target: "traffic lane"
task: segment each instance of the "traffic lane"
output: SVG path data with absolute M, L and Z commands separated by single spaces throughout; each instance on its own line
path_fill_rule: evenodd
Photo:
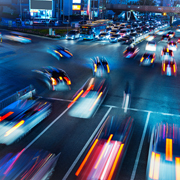
M 148 127 L 144 141 L 141 154 L 140 159 L 137 170 L 135 178 L 135 180 L 145 179 L 146 174 L 146 170 L 148 157 L 149 148 L 150 144 L 150 140 L 153 128 L 157 123 L 162 123 L 160 122 L 171 124 L 175 124 L 180 125 L 179 120 L 179 115 L 170 115 L 151 113 L 149 121 Z
M 47 117 L 36 126 L 23 137 L 19 140 L 10 145 L 6 146 L 7 145 L 1 145 L 0 148 L 0 157 L 1 157 L 10 152 L 18 152 L 20 151 L 28 145 L 33 140 L 47 127 L 61 114 L 65 111 L 69 103 L 70 102 L 62 101 L 48 100 L 47 101 L 52 103 L 52 111 L 48 117 Z M 48 150 L 53 153 L 54 152 L 56 152 L 56 150 L 47 145 L 49 144 L 47 142 L 46 147 L 44 146 L 41 147 L 41 143 L 37 148 L 38 149 L 43 149 Z M 48 135 L 52 142 L 56 141 L 57 137 L 53 135 L 53 129 L 54 130 L 53 128 L 51 132 L 52 133 L 50 136 L 47 131 L 44 133 Z M 63 120 L 60 117 L 55 124 L 59 121 L 61 122 L 62 126 L 66 125 L 66 121 L 62 121 L 60 121 Z M 57 131 L 59 128 L 59 127 L 55 125 L 56 126 L 53 126 Z M 45 100 L 47 99 L 41 98 L 39 100 Z M 30 146 L 30 148 L 34 148 L 32 147 Z M 51 127 L 49 128 L 52 128 L 52 125 Z M 38 142 L 40 142 L 39 140 Z M 36 149 L 35 147 L 34 149 Z
M 134 165 L 135 159 L 139 145 L 145 122 L 147 115 L 147 113 L 138 112 L 130 111 L 126 114 L 124 112 L 121 108 L 113 108 L 109 114 L 109 115 L 113 116 L 115 115 L 120 116 L 122 120 L 127 117 L 132 116 L 130 117 L 134 118 L 134 124 L 132 136 L 128 146 L 124 160 L 122 162 L 119 174 L 118 173 L 117 179 L 121 179 L 123 180 L 130 179 L 131 173 Z M 83 154 L 70 174 L 67 179 L 71 180 L 76 179 L 75 173 L 81 164 L 86 155 L 88 151 L 89 147 L 88 148 Z
M 32 144 L 30 148 L 35 149 L 44 149 L 56 154 L 60 153 L 61 151 L 61 155 L 59 159 L 55 168 L 55 170 L 51 179 L 62 179 L 65 174 L 66 173 L 73 162 L 85 145 L 88 140 L 93 133 L 104 116 L 109 109 L 108 107 L 100 107 L 99 111 L 96 114 L 93 118 L 89 119 L 85 119 L 70 117 L 68 114 L 68 112 L 63 115 L 56 123 L 52 125 L 52 127 L 47 130 L 37 141 Z M 21 143 L 24 145 L 24 142 Z

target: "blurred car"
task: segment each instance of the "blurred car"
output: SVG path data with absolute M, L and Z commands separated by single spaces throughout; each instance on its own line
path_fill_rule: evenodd
M 68 90 L 70 89 L 71 81 L 70 79 L 64 70 L 57 68 L 49 66 L 50 67 L 45 67 L 38 70 L 32 70 L 33 73 L 34 71 L 36 78 L 37 78 L 42 81 L 46 84 L 49 90 L 58 91 Z
M 109 42 L 114 43 L 114 42 L 118 42 L 121 38 L 121 35 L 119 34 L 111 34 L 109 38 Z
M 68 32 L 66 36 L 66 39 L 76 39 L 80 38 L 80 34 L 78 30 L 72 30 Z
M 176 30 L 178 32 L 180 32 L 180 26 L 178 26 Z
M 177 47 L 178 49 L 177 44 L 175 41 L 170 41 L 167 46 L 169 49 L 169 50 L 176 51 L 177 51 Z
M 127 36 L 122 37 L 120 41 L 124 43 L 125 44 L 130 44 L 134 42 L 134 38 L 131 36 L 127 35 Z
M 103 57 L 95 57 L 92 59 L 93 63 L 93 72 L 94 76 L 99 77 L 103 77 L 107 76 L 110 72 L 110 70 L 107 60 Z
M 165 32 L 165 30 L 162 30 L 162 29 L 158 31 L 157 34 L 158 35 L 163 35 Z
M 70 116 L 81 118 L 89 118 L 94 115 L 102 103 L 106 96 L 109 88 L 109 79 L 107 78 L 91 77 L 93 78 L 89 78 L 86 82 L 77 92 L 74 96 L 72 102 L 67 106 L 70 108 L 69 113 Z
M 161 38 L 161 41 L 166 41 L 166 42 L 170 41 L 171 37 L 167 34 L 165 36 L 164 34 Z
M 161 71 L 162 75 L 172 76 L 176 76 L 177 74 L 177 66 L 175 60 L 172 58 L 171 58 L 167 60 L 163 60 L 162 63 L 162 70 Z
M 21 25 L 22 23 L 22 22 L 21 18 L 16 18 L 15 22 L 16 22 L 17 25 Z
M 168 35 L 172 38 L 175 37 L 175 32 L 171 31 L 170 31 L 166 34 Z
M 31 43 L 31 39 L 29 38 L 14 34 L 10 35 L 5 35 L 3 36 L 4 38 L 9 40 L 18 42 L 26 44 L 27 43 Z
M 11 144 L 19 139 L 27 133 L 49 115 L 51 111 L 51 103 L 41 100 L 30 100 L 27 99 L 23 100 L 18 100 L 4 108 L 0 111 L 0 118 L 1 116 L 0 127 L 1 131 L 0 132 L 0 144 L 4 144 L 8 145 Z
M 69 58 L 71 58 L 73 56 L 69 51 L 68 49 L 58 45 L 54 46 L 53 46 L 49 48 L 48 48 L 47 52 L 51 54 L 59 60 L 64 57 Z
M 153 35 L 149 35 L 145 38 L 146 40 L 147 41 L 152 41 L 155 37 L 155 35 L 151 34 Z
M 131 29 L 130 32 L 131 30 L 131 34 L 136 34 L 136 32 L 137 34 L 136 29 Z
M 180 164 L 180 154 L 179 156 L 180 148 L 179 144 L 180 142 L 180 137 L 179 126 L 175 124 L 164 123 L 160 123 L 155 125 L 152 132 L 150 141 L 148 157 L 146 173 L 146 179 L 149 180 L 178 180 L 180 176 L 180 170 L 179 172 Z
M 144 53 L 141 59 L 140 60 L 140 65 L 147 66 L 151 66 L 149 65 L 154 66 L 154 62 L 156 57 L 155 58 L 155 53 Z
M 0 159 L 0 170 L 1 168 L 0 175 L 0 179 L 6 180 L 21 179 L 28 180 L 32 179 L 36 180 L 49 179 L 51 176 L 53 172 L 60 154 L 56 155 L 54 154 L 44 150 L 26 150 L 24 149 L 19 152 L 15 153 L 9 153 L 4 156 Z
M 112 29 L 110 33 L 111 34 L 118 34 L 120 32 L 119 29 Z
M 24 24 L 26 25 L 30 25 L 30 20 L 29 19 L 25 19 Z
M 147 42 L 145 49 L 145 50 L 152 51 L 156 51 L 156 42 L 154 41 L 151 41 Z
M 161 52 L 161 59 L 163 60 L 168 59 L 174 56 L 174 55 L 173 51 L 166 47 L 165 46 Z
M 110 36 L 108 32 L 101 32 L 98 37 L 98 40 L 108 40 Z
M 111 27 L 106 27 L 106 32 L 110 33 L 112 29 Z
M 133 129 L 133 118 L 129 117 L 126 118 L 122 120 L 121 117 L 115 116 L 108 116 L 98 133 L 95 137 L 91 144 L 85 157 L 75 174 L 76 175 L 78 180 L 87 180 L 91 179 L 96 180 L 112 180 L 117 179 L 118 173 L 120 169 L 122 164 L 132 135 Z
M 139 52 L 139 48 L 136 46 L 128 46 L 124 52 L 123 51 L 123 56 L 126 58 L 131 58 L 135 57 L 138 53 Z

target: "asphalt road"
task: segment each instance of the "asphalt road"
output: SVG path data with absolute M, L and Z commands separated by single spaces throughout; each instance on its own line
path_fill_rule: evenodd
M 180 95 L 179 91 L 180 83 L 180 71 L 177 70 L 177 77 L 169 77 L 161 75 L 161 67 L 160 52 L 166 43 L 160 42 L 161 36 L 157 36 L 155 40 L 157 44 L 156 57 L 154 68 L 139 66 L 139 61 L 145 50 L 146 40 L 137 45 L 140 49 L 139 54 L 133 59 L 127 59 L 123 58 L 123 52 L 127 46 L 120 43 L 116 43 L 112 44 L 108 42 L 73 40 L 52 40 L 35 36 L 25 35 L 32 39 L 32 44 L 25 44 L 4 40 L 0 45 L 1 50 L 0 55 L 0 100 L 31 84 L 37 89 L 37 95 L 51 102 L 53 106 L 52 113 L 46 119 L 34 128 L 24 137 L 20 141 L 8 146 L 0 146 L 0 157 L 9 152 L 18 152 L 24 148 L 39 149 L 44 149 L 56 154 L 61 153 L 54 172 L 51 178 L 52 180 L 59 179 L 67 179 L 71 180 L 76 179 L 75 173 L 86 154 L 88 145 L 91 141 L 96 131 L 99 124 L 104 121 L 108 115 L 118 115 L 124 118 L 128 116 L 134 117 L 134 129 L 130 143 L 120 171 L 118 179 L 127 180 L 145 180 L 149 144 L 149 140 L 152 128 L 156 123 L 163 122 L 178 123 L 180 107 L 179 101 Z M 109 91 L 105 100 L 93 118 L 87 119 L 74 118 L 69 116 L 67 107 L 73 96 L 92 74 L 92 63 L 90 59 L 95 56 L 104 56 L 108 60 L 111 72 L 110 71 L 111 85 Z M 40 68 L 43 66 L 53 66 L 58 67 L 66 71 L 72 82 L 71 90 L 66 92 L 52 92 L 47 90 L 46 86 L 34 78 L 31 70 Z M 57 44 L 67 47 L 74 56 L 70 59 L 62 59 L 59 61 L 51 55 L 46 52 L 48 47 Z M 122 109 L 123 92 L 127 81 L 131 86 L 132 94 L 131 107 L 125 115 Z M 179 58 L 179 50 L 174 53 L 178 69 L 180 65 Z M 9 34 L 9 31 L 1 30 L 2 34 Z M 175 39 L 179 38 L 177 34 Z

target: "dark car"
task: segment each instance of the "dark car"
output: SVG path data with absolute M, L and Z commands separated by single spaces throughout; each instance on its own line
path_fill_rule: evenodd
M 64 57 L 69 58 L 71 58 L 73 56 L 69 51 L 68 49 L 58 45 L 54 46 L 50 48 L 48 48 L 47 52 L 51 54 L 59 60 Z
M 104 123 L 96 135 L 87 151 L 86 156 L 79 167 L 75 174 L 76 175 L 78 180 L 113 180 L 117 179 L 118 173 L 123 162 L 133 131 L 133 118 L 129 117 L 122 119 L 120 118 L 122 117 L 114 116 L 108 116 Z
M 64 70 L 57 68 L 49 66 L 50 67 L 45 67 L 38 70 L 32 70 L 33 73 L 34 71 L 36 78 L 37 78 L 42 81 L 46 84 L 49 90 L 57 91 L 70 90 L 71 81 L 70 79 Z
M 168 59 L 173 57 L 174 55 L 173 51 L 166 47 L 165 46 L 161 52 L 161 59 L 163 60 Z
M 127 49 L 123 52 L 123 56 L 126 58 L 131 58 L 135 57 L 138 53 L 139 52 L 139 48 L 137 46 L 131 47 L 133 46 L 131 46 L 127 47 Z
M 60 154 L 56 155 L 45 150 L 25 149 L 25 148 L 18 152 L 11 151 L 7 154 L 0 158 L 0 170 L 1 168 L 0 175 L 0 179 L 2 180 L 25 179 L 23 180 L 32 179 L 37 180 L 48 179 L 51 177 Z
M 74 96 L 72 102 L 67 106 L 70 108 L 69 113 L 70 116 L 81 118 L 89 118 L 93 116 L 100 106 L 105 98 L 107 94 L 109 87 L 109 78 L 105 78 L 93 77 L 91 78 L 89 78 L 86 82 L 77 92 Z
M 154 66 L 154 62 L 156 57 L 155 58 L 155 53 L 147 53 L 143 54 L 142 58 L 140 60 L 140 65 L 147 66 L 151 66 L 149 65 Z
M 162 70 L 161 71 L 162 75 L 173 76 L 171 75 L 176 76 L 177 74 L 177 66 L 175 61 L 172 57 L 166 60 L 163 60 L 162 63 Z
M 94 76 L 99 77 L 103 77 L 107 76 L 110 72 L 110 70 L 107 60 L 106 61 L 105 57 L 97 57 L 99 56 L 95 57 L 92 59 L 93 63 L 93 70 Z
M 167 34 L 165 36 L 164 34 L 161 38 L 161 41 L 165 41 L 166 42 L 170 41 L 171 37 Z
M 168 35 L 172 38 L 175 37 L 175 32 L 171 31 L 170 31 L 166 34 Z
M 132 36 L 126 35 L 128 36 L 125 36 L 121 38 L 121 42 L 123 42 L 125 44 L 132 44 L 130 43 L 134 42 L 134 38 Z

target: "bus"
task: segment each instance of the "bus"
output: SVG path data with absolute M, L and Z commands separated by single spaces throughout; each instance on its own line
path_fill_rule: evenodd
M 106 30 L 106 24 L 102 24 L 93 23 L 89 24 L 85 24 L 80 26 L 80 37 L 84 39 L 90 39 L 92 40 L 96 38 L 100 33 L 101 32 L 107 31 Z
M 106 24 L 108 26 L 112 26 L 113 24 L 113 20 L 105 19 L 98 19 L 100 20 L 93 21 L 93 23 L 104 24 Z

